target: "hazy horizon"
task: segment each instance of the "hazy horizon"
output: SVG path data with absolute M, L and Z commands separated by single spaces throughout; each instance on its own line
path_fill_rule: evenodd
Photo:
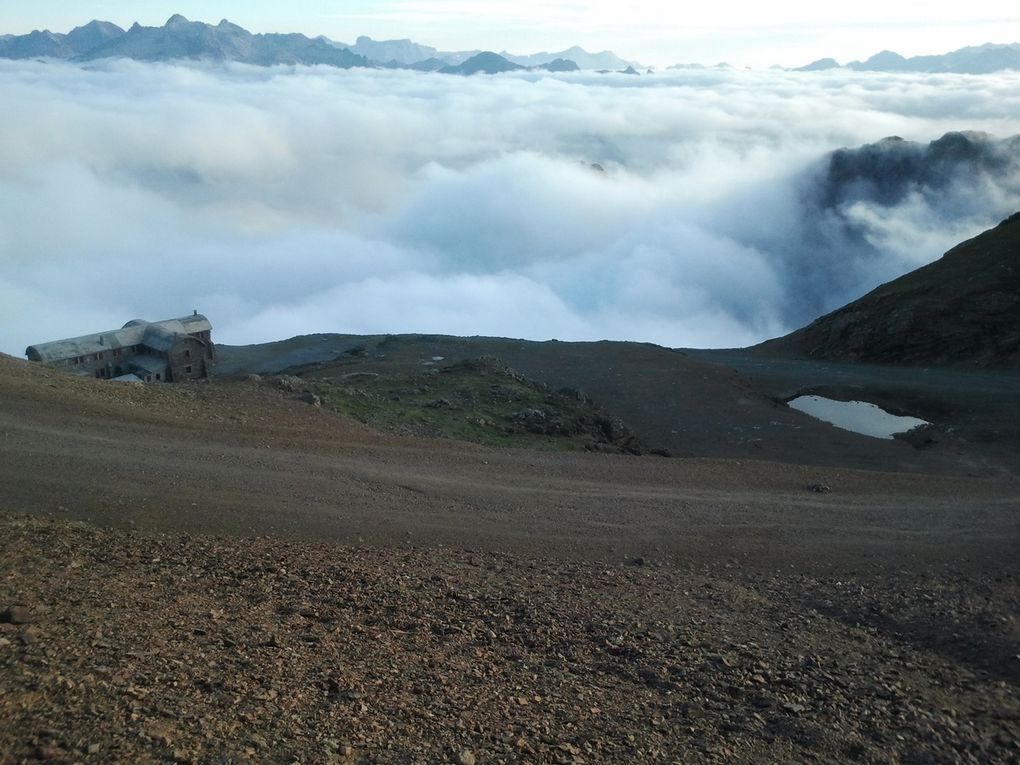
M 870 0 L 838 9 L 788 0 L 764 6 L 746 1 L 693 8 L 663 7 L 659 3 L 639 2 L 624 7 L 612 2 L 566 2 L 540 3 L 533 1 L 470 3 L 451 0 L 354 0 L 338 10 L 323 0 L 298 0 L 283 6 L 272 3 L 223 0 L 213 5 L 198 0 L 156 1 L 141 7 L 126 0 L 110 0 L 92 5 L 90 11 L 69 0 L 39 0 L 29 6 L 6 8 L 0 16 L 0 33 L 24 34 L 40 28 L 62 33 L 96 18 L 127 28 L 136 21 L 146 26 L 162 26 L 173 13 L 213 24 L 224 18 L 253 32 L 298 32 L 349 43 L 362 34 L 378 40 L 406 38 L 447 51 L 483 49 L 523 54 L 562 50 L 576 44 L 592 52 L 611 49 L 621 57 L 660 67 L 689 62 L 710 65 L 725 61 L 737 67 L 799 66 L 822 57 L 834 57 L 842 63 L 864 59 L 887 48 L 906 56 L 946 53 L 966 46 L 1020 41 L 1020 13 L 1013 4 L 997 0 L 983 4 L 979 11 L 970 6 L 934 6 L 903 2 L 895 6 Z

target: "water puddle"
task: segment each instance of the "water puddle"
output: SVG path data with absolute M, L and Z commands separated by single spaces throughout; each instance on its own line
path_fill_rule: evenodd
M 871 437 L 886 439 L 892 439 L 895 434 L 899 434 L 929 423 L 919 418 L 893 415 L 873 404 L 860 401 L 839 401 L 811 395 L 797 397 L 789 402 L 790 407 L 840 428 Z

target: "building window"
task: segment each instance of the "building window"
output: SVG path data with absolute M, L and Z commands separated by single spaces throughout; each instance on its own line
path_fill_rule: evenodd
M 192 367 L 193 366 L 189 365 L 185 367 L 185 373 L 190 374 L 192 373 Z
M 191 357 L 191 353 L 190 349 L 186 349 L 185 352 L 185 357 L 190 359 Z

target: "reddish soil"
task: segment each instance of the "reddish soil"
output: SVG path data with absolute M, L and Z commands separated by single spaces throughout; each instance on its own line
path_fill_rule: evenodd
M 118 386 L 0 357 L 0 761 L 359 762 L 1018 762 L 1020 721 L 1020 494 L 1016 478 L 881 472 L 736 459 L 692 459 L 493 450 L 460 443 L 384 436 L 265 384 L 234 382 L 155 387 Z

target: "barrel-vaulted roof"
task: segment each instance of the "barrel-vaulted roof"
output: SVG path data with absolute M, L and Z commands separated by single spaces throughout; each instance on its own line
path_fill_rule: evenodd
M 130 321 L 121 329 L 108 331 L 29 346 L 26 350 L 26 355 L 29 359 L 41 361 L 55 361 L 107 351 L 113 349 L 142 345 L 150 346 L 155 350 L 169 350 L 178 335 L 187 335 L 211 330 L 211 324 L 205 316 L 196 313 L 189 316 L 156 322 L 147 322 L 137 319 Z

